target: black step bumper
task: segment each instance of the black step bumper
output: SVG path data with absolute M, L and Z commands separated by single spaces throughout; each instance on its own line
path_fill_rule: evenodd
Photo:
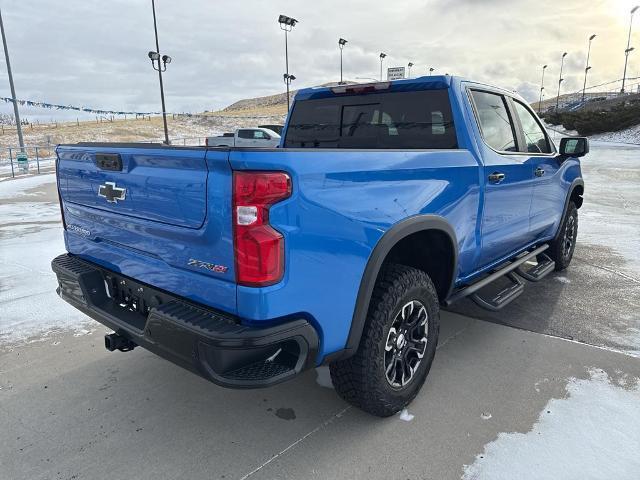
M 306 369 L 314 367 L 318 348 L 318 337 L 314 328 L 303 318 L 267 327 L 255 327 L 243 325 L 234 317 L 188 301 L 71 255 L 65 254 L 52 260 L 52 268 L 58 279 L 57 293 L 66 301 L 87 315 L 110 328 L 123 337 L 219 385 L 234 388 L 250 388 L 265 387 L 287 380 Z

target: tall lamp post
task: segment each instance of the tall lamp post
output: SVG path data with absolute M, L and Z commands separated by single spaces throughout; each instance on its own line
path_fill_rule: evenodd
M 289 112 L 290 106 L 290 100 L 289 87 L 292 79 L 290 78 L 288 64 L 288 32 L 291 32 L 293 28 L 298 22 L 297 20 L 291 17 L 284 15 L 279 15 L 278 20 L 280 27 L 285 33 L 285 61 L 286 71 L 284 75 L 285 81 L 287 88 L 286 95 L 287 93 L 287 112 Z
M 343 49 L 347 42 L 348 41 L 342 38 L 339 38 L 338 45 L 339 45 L 340 53 L 340 84 L 343 84 Z
M 408 78 L 411 78 L 411 69 L 414 65 L 414 63 L 410 62 L 408 62 Z
M 169 145 L 169 140 L 167 123 L 165 103 L 162 73 L 166 70 L 167 64 L 171 63 L 171 58 L 167 55 L 161 55 L 160 53 L 156 17 L 155 4 L 155 0 L 152 0 L 152 6 L 154 27 L 156 50 L 148 52 L 148 56 L 151 61 L 154 70 L 158 71 L 161 99 L 163 121 L 165 140 L 165 144 Z
M 383 79 L 382 74 L 383 76 L 383 61 L 386 56 L 387 56 L 386 54 L 381 52 L 379 55 L 380 61 L 380 81 L 384 80 Z
M 592 40 L 596 37 L 596 34 L 594 34 L 589 37 L 588 50 L 587 59 L 585 69 L 584 82 L 583 87 L 582 98 L 582 102 L 585 102 L 586 88 L 587 77 L 588 71 L 592 68 L 589 65 L 590 54 L 591 44 Z
M 632 28 L 633 15 L 640 7 L 640 6 L 636 6 L 631 9 L 630 14 L 630 22 L 629 27 L 627 47 L 625 50 L 625 58 L 624 71 L 623 75 L 621 93 L 625 93 L 625 86 L 627 67 L 629 53 L 635 49 L 630 47 L 630 43 Z
M 7 69 L 15 117 L 19 144 L 21 152 L 24 152 L 24 144 L 18 105 L 16 98 L 15 90 L 7 45 L 1 11 L 0 9 L 0 27 L 4 50 Z
M 538 113 L 540 116 L 541 112 L 541 103 L 543 98 L 544 84 L 544 79 L 545 71 L 548 66 L 549 65 L 544 65 L 542 68 L 542 75 L 540 91 L 540 95 L 538 109 Z
M 560 74 L 558 84 L 558 90 L 556 102 L 556 112 L 558 111 L 559 105 L 559 99 L 561 87 L 561 85 L 564 80 L 562 76 L 563 70 L 564 59 L 567 55 L 569 53 L 565 52 L 564 52 L 561 59 L 561 63 Z

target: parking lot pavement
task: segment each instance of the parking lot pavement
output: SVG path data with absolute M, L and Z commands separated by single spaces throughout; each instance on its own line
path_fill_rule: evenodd
M 628 392 L 635 392 L 633 383 L 640 374 L 640 360 L 619 353 L 476 320 L 444 312 L 441 343 L 425 387 L 404 415 L 378 420 L 342 402 L 331 388 L 322 387 L 324 372 L 309 371 L 298 379 L 266 390 L 237 391 L 221 389 L 141 349 L 126 354 L 105 352 L 100 331 L 88 336 L 68 335 L 0 353 L 0 418 L 3 440 L 0 444 L 0 477 L 38 479 L 257 478 L 412 478 L 461 478 L 464 465 L 470 465 L 501 432 L 529 432 L 552 398 L 565 398 L 569 379 L 590 379 L 589 371 L 599 367 L 611 377 L 613 391 L 623 379 Z M 610 455 L 607 449 L 596 449 L 601 438 L 582 442 L 591 456 Z M 594 405 L 593 419 L 599 432 L 606 430 L 607 417 Z M 620 414 L 640 418 L 640 391 L 634 405 L 628 405 Z M 640 451 L 640 429 L 626 433 L 628 445 Z M 565 463 L 580 461 L 567 455 Z

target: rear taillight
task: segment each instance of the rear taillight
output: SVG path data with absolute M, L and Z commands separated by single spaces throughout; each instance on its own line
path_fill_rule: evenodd
M 269 225 L 269 207 L 274 204 L 291 196 L 291 180 L 288 174 L 280 172 L 235 171 L 233 179 L 233 209 L 235 262 L 237 282 L 242 285 L 251 286 L 265 286 L 275 284 L 282 278 L 284 271 L 284 236 Z

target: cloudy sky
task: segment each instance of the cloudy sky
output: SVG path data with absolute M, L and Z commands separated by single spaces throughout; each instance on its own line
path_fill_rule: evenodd
M 349 41 L 344 51 L 345 79 L 379 76 L 379 51 L 387 52 L 385 67 L 414 63 L 413 76 L 425 74 L 431 65 L 440 73 L 457 74 L 515 89 L 531 101 L 537 98 L 542 64 L 547 64 L 547 94 L 555 96 L 561 53 L 567 51 L 564 90 L 577 90 L 582 87 L 588 36 L 597 34 L 592 47 L 589 85 L 621 78 L 631 7 L 640 0 L 540 0 L 536 1 L 504 0 L 323 1 L 193 0 L 156 0 L 161 51 L 174 58 L 164 78 L 169 112 L 214 110 L 243 98 L 276 93 L 283 90 L 284 36 L 276 23 L 279 12 L 297 18 L 300 22 L 289 36 L 290 71 L 296 76 L 295 86 L 302 87 L 339 79 L 339 52 L 336 40 L 342 36 Z M 158 79 L 146 55 L 154 46 L 151 0 L 0 0 L 11 57 L 18 98 L 115 110 L 159 110 Z M 638 49 L 630 55 L 629 77 L 640 75 L 640 10 L 631 42 Z M 65 118 L 60 111 L 28 109 L 22 115 L 31 118 Z M 10 96 L 4 56 L 0 62 L 0 96 Z M 0 112 L 11 112 L 10 104 L 0 104 Z

